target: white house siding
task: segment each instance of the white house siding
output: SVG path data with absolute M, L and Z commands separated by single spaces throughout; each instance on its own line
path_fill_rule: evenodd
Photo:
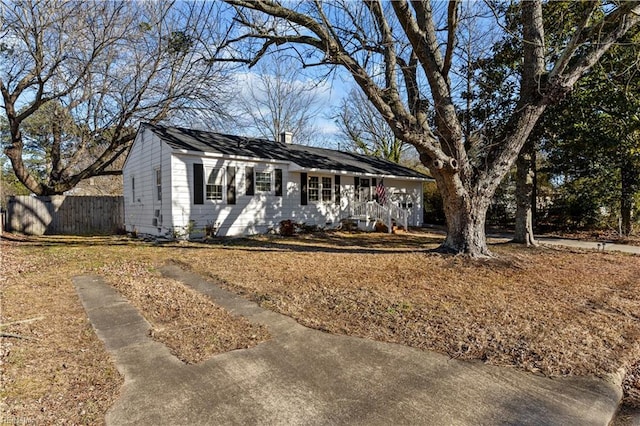
M 256 161 L 241 161 L 210 156 L 200 157 L 179 154 L 174 156 L 172 161 L 173 177 L 172 191 L 173 195 L 172 212 L 174 221 L 173 226 L 178 233 L 191 227 L 196 235 L 204 232 L 205 227 L 212 226 L 217 229 L 216 235 L 223 236 L 264 233 L 278 226 L 280 221 L 291 217 L 290 211 L 291 205 L 287 200 L 289 176 L 287 165 L 282 163 L 271 163 Z M 204 200 L 202 204 L 194 204 L 194 183 L 193 164 L 202 164 L 204 169 L 205 191 L 208 172 L 214 168 L 224 169 L 223 186 L 223 200 Z M 255 172 L 271 172 L 271 193 L 261 193 L 256 189 L 254 195 L 246 195 L 245 179 L 246 167 L 253 167 Z M 228 183 L 227 166 L 236 167 L 236 204 L 228 204 L 226 189 Z M 275 178 L 274 174 L 276 169 L 282 170 L 283 178 L 283 196 L 275 196 Z
M 247 235 L 265 233 L 272 229 L 277 229 L 281 221 L 289 219 L 295 222 L 331 228 L 337 226 L 341 220 L 349 216 L 351 204 L 355 198 L 354 176 L 341 175 L 340 206 L 335 203 L 335 184 L 332 190 L 332 202 L 308 201 L 306 205 L 301 205 L 301 172 L 289 172 L 287 164 L 230 160 L 211 156 L 202 158 L 188 155 L 174 155 L 171 162 L 172 174 L 172 202 L 173 232 L 178 235 L 185 234 L 191 227 L 192 235 L 202 235 L 206 226 L 215 226 L 218 236 Z M 391 201 L 401 204 L 409 199 L 412 207 L 409 222 L 410 226 L 422 226 L 422 182 L 413 181 L 385 179 L 384 184 Z M 193 165 L 196 163 L 202 164 L 205 172 L 205 183 L 210 169 L 217 168 L 225 169 L 223 183 L 223 197 L 222 201 L 204 200 L 204 204 L 194 204 Z M 255 192 L 254 196 L 246 195 L 245 178 L 246 167 L 253 167 L 255 172 L 264 171 L 273 173 L 277 169 L 281 169 L 283 176 L 283 196 Z M 226 170 L 228 166 L 236 167 L 236 204 L 227 204 L 226 187 L 228 181 Z M 316 172 L 307 172 L 307 176 L 330 177 L 334 185 L 335 174 Z M 365 225 L 371 229 L 373 223 Z M 375 187 L 371 187 L 371 191 L 375 193 Z M 272 179 L 272 193 L 274 188 L 274 183 Z
M 303 223 L 307 225 L 315 225 L 321 227 L 332 227 L 339 223 L 341 216 L 341 209 L 334 203 L 334 175 L 320 172 L 316 173 L 312 172 L 307 172 L 307 178 L 310 176 L 327 177 L 331 178 L 332 184 L 332 201 L 328 202 L 309 200 L 307 195 L 307 205 L 301 205 L 301 172 L 290 172 L 290 180 L 287 184 L 287 195 L 285 210 L 288 215 L 285 219 L 289 219 L 297 223 Z
M 171 184 L 171 149 L 151 132 L 139 132 L 123 168 L 123 188 L 125 216 L 125 226 L 127 231 L 156 235 L 162 235 L 171 225 L 171 211 L 170 206 L 171 194 L 170 190 Z M 160 170 L 161 176 L 161 199 L 158 201 L 155 170 Z M 132 186 L 132 179 L 135 180 L 135 195 Z

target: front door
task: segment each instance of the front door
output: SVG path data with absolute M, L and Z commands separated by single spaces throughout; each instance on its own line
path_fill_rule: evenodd
M 360 179 L 360 184 L 358 197 L 360 202 L 364 202 L 372 200 L 371 195 L 370 179 Z

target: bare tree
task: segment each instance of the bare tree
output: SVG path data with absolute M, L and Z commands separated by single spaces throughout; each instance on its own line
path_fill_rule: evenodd
M 359 88 L 354 88 L 349 92 L 348 96 L 344 97 L 335 116 L 335 120 L 342 135 L 351 150 L 365 154 L 387 159 L 394 162 L 399 163 L 403 154 L 409 146 L 397 137 L 387 123 L 369 101 Z
M 297 69 L 297 64 L 285 55 L 281 54 L 275 54 L 268 63 L 261 61 L 257 74 L 248 74 L 243 76 L 246 86 L 245 90 L 240 92 L 237 99 L 238 123 L 245 131 L 270 140 L 279 140 L 281 133 L 286 132 L 291 132 L 295 143 L 312 144 L 317 140 L 319 130 L 314 124 L 316 117 L 321 111 L 321 102 L 317 92 L 318 88 L 317 82 L 305 79 L 303 74 Z
M 215 4 L 150 2 L 104 1 L 25 0 L 21 1 L 1 1 L 0 89 L 11 138 L 3 146 L 17 178 L 32 192 L 39 195 L 60 194 L 73 188 L 82 180 L 95 176 L 121 174 L 113 164 L 129 147 L 135 136 L 135 129 L 140 121 L 178 120 L 193 116 L 201 120 L 215 120 L 223 111 L 219 102 L 223 99 L 225 76 L 219 65 L 211 60 L 207 49 L 215 43 L 215 33 L 209 24 L 217 22 Z M 26 143 L 41 143 L 48 162 L 47 173 L 39 174 L 25 163 L 25 147 Z M 45 106 L 52 115 L 47 120 L 40 120 L 37 135 L 49 135 L 39 139 L 25 130 L 25 122 Z
M 242 49 L 235 48 L 235 58 L 254 65 L 272 46 L 294 45 L 305 66 L 322 65 L 337 66 L 348 71 L 367 97 L 388 123 L 398 138 L 416 147 L 423 163 L 429 168 L 443 197 L 448 233 L 441 250 L 476 256 L 490 256 L 486 241 L 485 226 L 486 212 L 496 189 L 513 164 L 529 134 L 547 106 L 563 98 L 580 78 L 622 36 L 640 21 L 640 2 L 611 3 L 604 7 L 598 2 L 579 3 L 575 7 L 580 20 L 565 36 L 564 48 L 551 52 L 545 51 L 542 0 L 522 1 L 520 20 L 522 27 L 523 46 L 521 60 L 518 101 L 514 110 L 505 120 L 504 131 L 498 134 L 483 133 L 482 128 L 464 130 L 461 118 L 459 100 L 452 83 L 452 71 L 455 67 L 461 2 L 454 0 L 446 4 L 424 0 L 383 2 L 379 0 L 286 3 L 272 0 L 225 0 L 236 8 L 237 31 L 230 36 L 229 43 L 247 43 Z

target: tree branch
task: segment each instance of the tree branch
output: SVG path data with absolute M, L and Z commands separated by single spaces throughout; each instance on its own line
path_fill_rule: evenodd
M 458 24 L 458 14 L 459 0 L 453 0 L 449 2 L 448 9 L 448 15 L 447 20 L 448 24 L 447 33 L 447 43 L 445 56 L 442 71 L 443 75 L 448 75 L 450 71 L 452 63 L 455 45 L 456 36 L 456 31 Z
M 416 12 L 416 18 L 414 18 L 405 0 L 391 2 L 395 12 L 412 46 L 416 56 L 425 73 L 433 97 L 436 114 L 436 127 L 442 150 L 433 156 L 432 160 L 437 161 L 440 166 L 446 166 L 450 171 L 455 172 L 459 170 L 466 175 L 470 174 L 471 170 L 462 139 L 462 128 L 453 103 L 453 99 L 447 76 L 443 74 L 444 64 L 439 49 L 437 41 L 430 2 L 416 0 L 411 3 Z M 452 27 L 447 31 L 454 31 Z
M 575 53 L 579 47 L 585 47 L 585 52 L 579 55 L 568 58 L 563 54 L 559 65 L 550 72 L 548 89 L 546 93 L 547 102 L 554 103 L 562 99 L 573 87 L 580 77 L 596 63 L 600 58 L 612 45 L 632 28 L 640 22 L 640 2 L 628 1 L 630 2 L 622 2 L 618 8 L 584 31 L 579 31 L 580 40 L 572 41 L 575 45 L 570 45 L 569 50 Z

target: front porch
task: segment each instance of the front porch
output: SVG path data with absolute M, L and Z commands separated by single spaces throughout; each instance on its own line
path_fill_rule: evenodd
M 366 230 L 374 226 L 376 222 L 381 222 L 386 225 L 389 233 L 393 233 L 394 225 L 398 226 L 407 231 L 408 225 L 409 212 L 394 204 L 390 203 L 381 204 L 376 201 L 368 201 L 364 202 L 354 202 L 350 204 L 349 215 L 348 219 L 357 221 L 358 225 L 362 224 Z

